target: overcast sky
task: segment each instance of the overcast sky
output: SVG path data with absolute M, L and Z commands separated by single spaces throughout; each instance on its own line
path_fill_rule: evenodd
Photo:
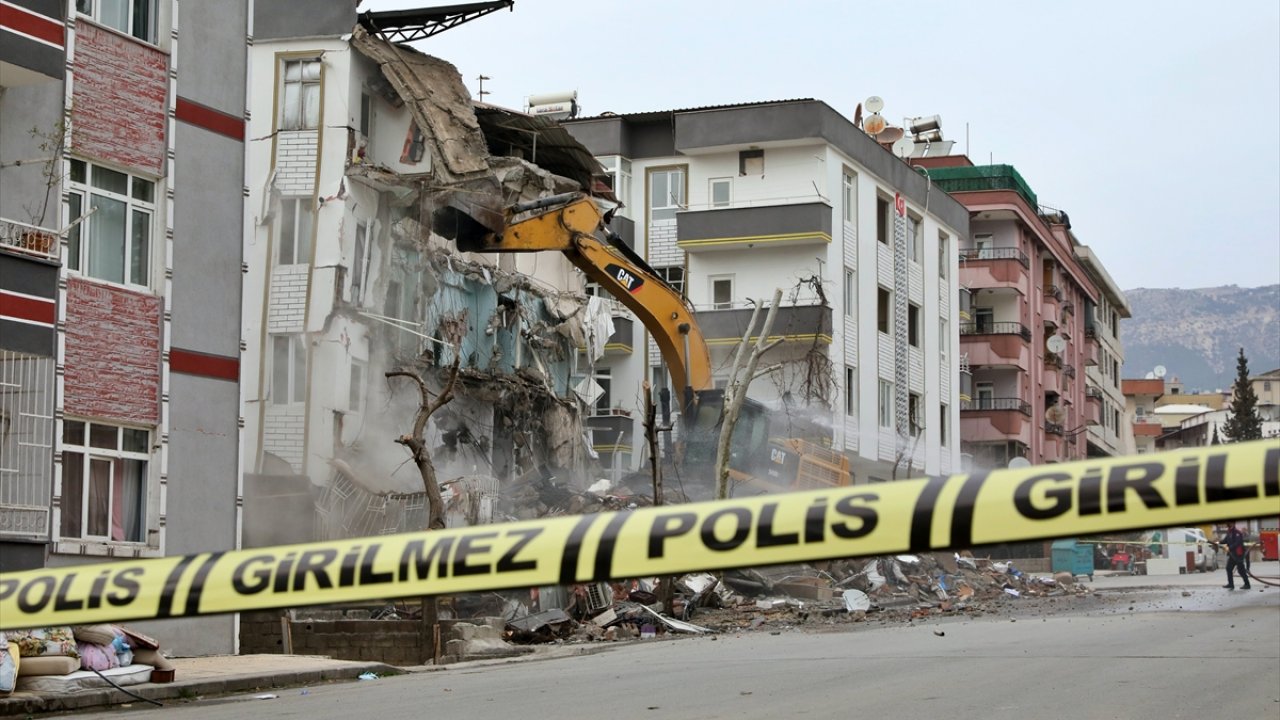
M 516 0 L 514 10 L 491 14 L 418 44 L 417 48 L 455 63 L 473 94 L 483 73 L 489 102 L 522 109 L 529 94 L 576 89 L 584 113 L 630 112 L 802 97 L 814 97 L 849 115 L 870 94 L 885 98 L 884 114 L 896 125 L 903 117 L 941 114 L 945 136 L 977 163 L 1013 163 L 1044 204 L 1068 211 L 1079 240 L 1095 249 L 1121 288 L 1280 284 L 1280 2 L 1252 2 L 944 2 L 882 3 L 883 12 L 868 11 L 869 3 L 840 1 Z M 429 1 L 364 0 L 361 11 L 444 4 Z

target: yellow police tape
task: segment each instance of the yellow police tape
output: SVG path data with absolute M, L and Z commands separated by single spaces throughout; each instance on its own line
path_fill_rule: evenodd
M 417 533 L 0 574 L 0 629 L 202 615 L 275 608 L 527 587 L 972 546 L 1280 515 L 1280 439 L 1232 445 L 842 488 Z

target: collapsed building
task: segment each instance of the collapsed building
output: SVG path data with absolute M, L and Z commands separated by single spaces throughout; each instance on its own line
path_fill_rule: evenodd
M 450 206 L 476 216 L 521 201 L 589 187 L 601 169 L 589 152 L 552 121 L 473 102 L 453 65 L 396 42 L 409 37 L 402 28 L 447 27 L 464 19 L 447 9 L 363 14 L 352 29 L 353 16 L 333 18 L 304 13 L 263 13 L 251 52 L 254 67 L 275 69 L 253 75 L 252 106 L 275 108 L 250 120 L 249 178 L 259 179 L 248 187 L 252 226 L 246 234 L 245 365 L 245 541 L 247 545 L 376 534 L 427 526 L 422 478 L 397 439 L 411 431 L 421 398 L 412 383 L 385 375 L 403 369 L 424 379 L 432 395 L 440 392 L 457 364 L 454 399 L 431 417 L 426 436 L 456 525 L 490 521 L 500 480 L 530 475 L 578 478 L 589 465 L 591 452 L 581 421 L 581 381 L 611 331 L 609 307 L 581 293 L 582 277 L 561 256 L 499 257 L 457 252 L 439 211 Z

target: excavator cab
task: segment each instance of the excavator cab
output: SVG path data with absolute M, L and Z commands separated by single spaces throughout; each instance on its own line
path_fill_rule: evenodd
M 691 468 L 714 468 L 723 419 L 724 389 L 706 389 L 696 392 L 696 401 L 682 429 L 685 446 L 684 465 Z M 740 412 L 730 445 L 730 470 L 752 476 L 766 462 L 769 445 L 769 410 L 757 401 L 747 398 Z

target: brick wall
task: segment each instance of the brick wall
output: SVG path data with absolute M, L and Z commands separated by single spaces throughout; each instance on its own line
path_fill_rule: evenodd
M 305 428 L 305 405 L 301 404 L 291 405 L 268 405 L 265 420 L 263 446 L 265 451 L 270 452 L 290 463 L 296 472 L 301 472 L 303 465 L 303 451 Z
M 277 136 L 276 159 L 277 180 L 275 185 L 283 196 L 301 196 L 313 194 L 316 159 L 317 131 L 311 130 L 282 132 Z
M 418 665 L 424 662 L 425 656 L 421 633 L 422 625 L 418 620 L 342 620 L 295 620 L 290 627 L 293 654 L 326 656 L 346 660 L 376 661 L 398 666 Z M 240 654 L 278 654 L 284 652 L 280 614 L 268 612 L 241 613 L 240 634 Z
M 268 320 L 268 333 L 302 332 L 305 318 L 308 265 L 287 265 L 274 268 L 272 272 Z
M 72 277 L 68 281 L 65 368 L 65 413 L 76 416 L 97 417 L 154 425 L 159 420 L 161 305 L 161 298 Z
M 87 22 L 78 22 L 76 26 L 72 122 L 72 144 L 77 154 L 110 161 L 157 176 L 162 175 L 166 152 L 165 132 L 168 103 L 168 55 L 155 47 L 104 29 Z
M 651 221 L 647 230 L 647 260 L 651 267 L 685 266 L 684 252 L 677 245 L 677 224 L 675 220 L 666 220 L 662 221 Z M 651 367 L 658 367 L 661 363 L 661 356 L 657 344 L 649 335 L 649 359 Z M 691 279 L 686 275 L 686 289 Z

